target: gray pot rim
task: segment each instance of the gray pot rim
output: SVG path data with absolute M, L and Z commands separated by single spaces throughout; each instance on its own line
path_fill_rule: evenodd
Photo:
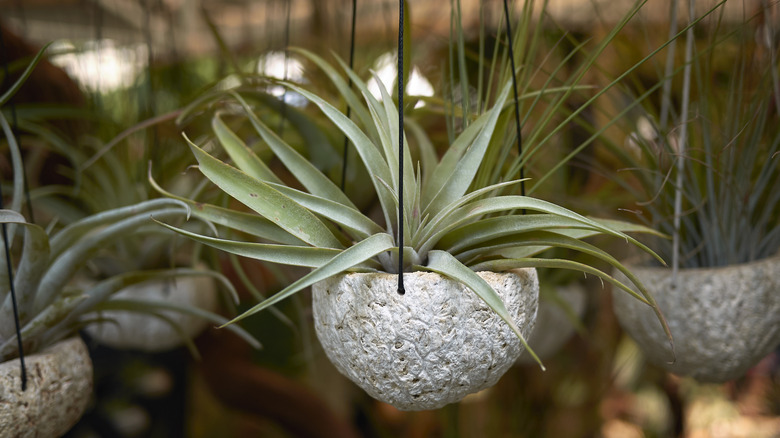
M 748 268 L 767 263 L 771 264 L 780 262 L 780 252 L 773 255 L 747 262 L 718 266 L 706 266 L 690 268 L 680 267 L 678 273 L 698 273 L 719 272 L 725 269 Z M 624 264 L 630 271 L 633 269 L 641 269 L 650 272 L 656 271 L 663 272 L 668 272 L 672 270 L 672 266 L 659 266 L 651 263 L 652 259 L 642 256 L 629 258 Z

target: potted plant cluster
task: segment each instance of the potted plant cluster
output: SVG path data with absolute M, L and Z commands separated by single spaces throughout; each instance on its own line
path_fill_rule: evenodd
M 648 109 L 640 118 L 628 148 L 611 148 L 631 172 L 634 183 L 621 179 L 635 194 L 648 225 L 674 238 L 655 241 L 654 249 L 673 265 L 669 268 L 657 266 L 650 261 L 635 261 L 630 268 L 653 292 L 674 336 L 677 355 L 675 362 L 663 341 L 665 332 L 643 311 L 618 295 L 614 300 L 615 311 L 623 327 L 638 342 L 650 362 L 676 374 L 688 375 L 705 382 L 722 382 L 738 378 L 780 344 L 780 254 L 780 136 L 780 129 L 775 121 L 780 87 L 775 69 L 773 39 L 754 38 L 750 20 L 731 32 L 715 32 L 703 49 L 696 46 L 691 33 L 687 44 L 679 113 L 667 103 L 661 116 Z M 713 53 L 733 53 L 734 61 L 724 76 Z M 666 127 L 667 114 L 678 117 L 680 123 Z M 772 53 L 763 58 L 758 53 Z
M 453 142 L 439 161 L 430 142 L 419 142 L 414 156 L 408 142 L 403 141 L 403 171 L 399 173 L 399 144 L 405 133 L 398 128 L 399 115 L 389 92 L 381 84 L 382 100 L 373 97 L 362 79 L 341 62 L 342 73 L 314 54 L 301 51 L 325 72 L 360 122 L 354 122 L 325 100 L 293 83 L 282 84 L 311 102 L 351 141 L 370 177 L 369 182 L 382 209 L 378 221 L 361 212 L 341 189 L 265 124 L 240 94 L 234 93 L 214 111 L 212 122 L 216 143 L 228 155 L 222 160 L 191 141 L 190 147 L 203 174 L 243 206 L 230 209 L 173 196 L 191 207 L 193 216 L 244 236 L 234 240 L 191 232 L 161 221 L 164 225 L 206 245 L 267 262 L 311 268 L 309 273 L 233 320 L 239 321 L 312 285 L 315 328 L 326 353 L 338 369 L 374 397 L 406 410 L 436 409 L 495 383 L 521 354 L 536 317 L 538 289 L 535 267 L 567 268 L 599 276 L 654 309 L 652 298 L 626 268 L 604 251 L 580 239 L 597 234 L 615 236 L 648 249 L 619 229 L 637 229 L 622 223 L 617 228 L 577 214 L 552 203 L 524 196 L 496 194 L 520 183 L 512 179 L 493 184 L 474 184 L 490 144 L 504 139 L 495 126 L 504 113 L 511 83 L 504 84 L 492 108 L 473 120 Z M 625 273 L 640 290 L 640 294 L 597 268 L 569 260 L 534 258 L 540 247 L 564 247 L 587 253 Z M 251 150 L 229 125 L 247 120 L 295 181 L 284 180 Z M 362 102 L 341 75 L 346 74 L 364 97 Z M 406 239 L 401 251 L 396 242 L 401 228 Z M 399 272 L 399 252 L 403 251 L 403 272 Z M 403 215 L 398 217 L 399 203 L 403 203 Z M 518 256 L 504 256 L 515 249 Z
M 0 287 L 0 416 L 4 432 L 16 436 L 58 436 L 64 434 L 79 418 L 89 402 L 92 388 L 92 367 L 87 348 L 76 333 L 90 323 L 106 321 L 100 313 L 109 309 L 151 314 L 176 325 L 162 313 L 168 310 L 193 314 L 219 324 L 227 320 L 216 314 L 187 306 L 137 300 L 111 301 L 110 297 L 121 289 L 149 281 L 191 275 L 209 275 L 221 280 L 229 292 L 233 288 L 217 274 L 183 268 L 136 270 L 111 275 L 87 286 L 75 280 L 87 264 L 113 245 L 160 232 L 153 226 L 152 217 L 171 221 L 186 218 L 190 208 L 182 202 L 168 199 L 155 199 L 95 213 L 60 228 L 53 222 L 47 228 L 30 222 L 21 214 L 24 204 L 24 169 L 20 147 L 4 113 L 0 113 L 0 127 L 11 158 L 13 181 L 9 208 L 0 210 L 0 220 L 4 233 Z M 4 105 L 16 92 L 43 55 L 45 48 L 37 56 L 20 77 L 0 98 L 0 106 Z M 238 327 L 235 331 L 255 345 L 256 341 Z

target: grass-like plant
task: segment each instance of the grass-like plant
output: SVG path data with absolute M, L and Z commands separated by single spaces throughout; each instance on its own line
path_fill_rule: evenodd
M 418 140 L 417 161 L 405 140 L 403 173 L 399 175 L 399 141 L 398 114 L 389 92 L 380 85 L 382 100 L 372 97 L 365 82 L 341 62 L 342 69 L 363 96 L 362 101 L 336 69 L 314 54 L 300 51 L 325 72 L 353 111 L 358 124 L 318 96 L 292 83 L 283 84 L 312 103 L 350 140 L 371 177 L 369 183 L 381 204 L 382 218 L 378 222 L 358 210 L 342 190 L 263 123 L 239 94 L 233 93 L 233 102 L 215 113 L 211 123 L 219 146 L 225 150 L 233 164 L 226 163 L 190 141 L 190 146 L 201 172 L 230 196 L 249 208 L 251 212 L 233 210 L 184 199 L 197 217 L 253 236 L 253 241 L 238 241 L 198 234 L 170 225 L 166 226 L 209 246 L 264 261 L 311 268 L 309 273 L 233 320 L 232 323 L 273 305 L 322 279 L 347 271 L 398 273 L 398 229 L 404 228 L 404 271 L 421 270 L 436 272 L 467 285 L 512 327 L 525 345 L 525 341 L 497 294 L 475 271 L 500 271 L 525 267 L 550 267 L 571 269 L 598 276 L 656 309 L 659 319 L 666 326 L 651 296 L 625 267 L 605 251 L 580 239 L 602 233 L 623 239 L 653 254 L 648 248 L 624 232 L 650 230 L 630 224 L 593 220 L 546 201 L 523 196 L 495 194 L 520 182 L 510 179 L 492 185 L 475 184 L 475 176 L 484 162 L 490 142 L 501 141 L 503 133 L 495 129 L 498 119 L 505 110 L 511 83 L 505 83 L 493 107 L 472 121 L 454 141 L 439 160 L 431 143 Z M 286 183 L 234 133 L 224 119 L 235 114 L 248 118 L 254 129 L 297 182 Z M 626 274 L 636 285 L 642 296 L 597 268 L 569 260 L 535 258 L 534 254 L 547 247 L 565 247 L 589 254 Z M 404 202 L 402 218 L 397 215 L 400 198 Z M 403 179 L 402 197 L 399 188 Z
M 686 60 L 691 69 L 683 74 L 685 86 L 681 91 L 679 110 L 670 105 L 671 99 L 665 99 L 661 111 L 679 122 L 668 124 L 667 117 L 647 107 L 628 142 L 630 148 L 613 144 L 611 149 L 624 164 L 634 180 L 618 176 L 617 180 L 633 193 L 647 225 L 669 235 L 675 235 L 675 240 L 658 240 L 653 247 L 667 260 L 680 259 L 676 264 L 682 268 L 715 267 L 743 263 L 772 256 L 780 249 L 780 128 L 775 122 L 780 86 L 775 69 L 773 41 L 769 38 L 756 40 L 752 31 L 757 25 L 762 33 L 769 30 L 754 23 L 758 16 L 733 28 L 723 25 L 707 36 L 701 46 L 692 42 Z M 724 60 L 733 59 L 723 71 Z M 713 23 L 723 18 L 713 14 Z M 669 70 L 680 74 L 681 67 Z

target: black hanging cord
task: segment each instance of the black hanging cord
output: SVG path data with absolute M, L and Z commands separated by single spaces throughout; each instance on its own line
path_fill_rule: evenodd
M 356 6 L 357 0 L 352 0 L 351 34 L 350 39 L 349 66 L 350 70 L 352 70 L 354 66 L 355 28 L 356 30 Z M 342 193 L 345 189 L 346 173 L 348 161 L 348 149 L 349 143 L 348 138 L 345 134 L 344 141 L 342 164 L 342 168 L 340 186 Z M 351 108 L 348 104 L 346 114 L 347 118 L 351 118 Z M 348 77 L 348 86 L 351 91 L 353 85 L 351 76 Z
M 95 29 L 95 40 L 97 43 L 97 48 L 99 51 L 102 47 L 103 34 L 103 10 L 100 2 L 96 1 L 94 3 L 93 14 Z M 96 107 L 99 112 L 102 112 L 102 92 L 93 93 L 94 98 Z
M 289 48 L 290 30 L 291 4 L 292 0 L 286 0 L 285 17 L 284 53 L 284 64 L 283 79 L 286 83 L 288 79 Z M 278 131 L 280 136 L 282 135 L 287 112 L 287 106 L 286 97 L 288 92 L 287 87 L 283 87 L 283 93 L 281 98 L 282 102 L 281 111 L 281 118 Z
M 513 47 L 510 15 L 508 5 L 508 0 L 503 0 L 504 10 L 506 18 L 506 30 L 508 43 L 508 47 L 511 71 L 514 97 L 515 120 L 517 135 L 518 159 L 522 161 L 522 141 L 521 124 L 519 114 L 519 104 L 514 55 Z M 521 181 L 521 195 L 525 197 L 525 182 Z M 524 178 L 524 169 L 521 164 L 519 172 L 521 180 Z M 523 209 L 523 214 L 526 212 Z
M 398 279 L 398 294 L 405 294 L 403 278 L 404 267 L 403 258 L 404 253 L 403 210 L 404 203 L 403 172 L 404 155 L 403 138 L 404 138 L 403 129 L 404 124 L 403 119 L 404 81 L 403 58 L 404 5 L 404 0 L 399 0 L 398 52 L 397 76 L 398 92 L 399 141 L 398 162 L 398 198 L 399 202 L 398 221 L 398 242 L 399 256 Z
M 17 346 L 20 360 L 22 392 L 27 389 L 27 376 L 24 355 L 23 345 L 16 293 L 14 283 L 13 273 L 7 229 L 7 225 L 3 222 L 1 229 L 5 258 L 10 290 L 17 341 Z M 3 55 L 4 72 L 3 89 L 5 84 L 10 79 L 8 66 L 9 60 L 2 36 L 2 32 L 0 30 L 0 50 Z M 12 136 L 16 126 L 16 115 L 14 103 L 10 103 L 14 125 L 11 134 Z M 4 201 L 2 193 L 2 182 L 0 178 L 0 209 L 4 209 Z M 31 210 L 29 200 L 29 193 L 26 189 L 26 172 L 24 181 L 29 210 Z

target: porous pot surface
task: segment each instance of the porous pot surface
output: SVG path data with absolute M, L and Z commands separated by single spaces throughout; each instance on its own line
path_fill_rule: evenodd
M 468 287 L 435 273 L 416 272 L 404 274 L 405 295 L 397 294 L 397 275 L 354 273 L 336 276 L 313 285 L 313 307 L 316 333 L 326 353 L 337 369 L 375 398 L 389 403 L 402 410 L 436 409 L 494 384 L 516 360 L 522 351 L 522 345 L 507 323 L 498 316 Z M 498 293 L 526 339 L 532 330 L 538 303 L 538 282 L 535 269 L 524 269 L 509 273 L 478 272 Z
M 672 269 L 627 266 L 644 284 L 655 298 L 669 325 L 675 343 L 676 361 L 669 364 L 673 356 L 660 324 L 649 307 L 619 291 L 614 292 L 614 309 L 621 325 L 637 342 L 651 362 L 676 374 L 687 375 L 706 382 L 722 382 L 738 378 L 780 344 L 780 256 L 755 262 L 719 268 L 699 269 L 681 269 L 678 274 L 677 290 L 672 287 Z M 627 279 L 619 273 L 615 277 L 629 285 Z
M 93 368 L 86 345 L 80 338 L 71 338 L 60 342 L 37 354 L 25 356 L 27 375 L 27 387 L 25 391 L 21 391 L 21 371 L 18 358 L 0 364 L 0 436 L 17 438 L 38 437 L 58 437 L 64 435 L 82 416 L 88 404 L 92 391 Z
M 208 321 L 198 316 L 168 310 L 160 312 L 178 325 L 181 332 L 172 327 L 168 322 L 155 316 L 123 311 L 101 311 L 100 316 L 110 321 L 90 324 L 86 329 L 87 333 L 101 344 L 120 349 L 135 349 L 148 352 L 157 352 L 170 350 L 183 344 L 182 334 L 191 338 L 196 336 L 207 327 Z M 185 305 L 213 311 L 218 304 L 216 284 L 211 277 L 180 277 L 173 279 L 140 284 L 126 288 L 113 295 L 113 299 L 141 299 L 152 302 L 157 301 L 169 304 Z

